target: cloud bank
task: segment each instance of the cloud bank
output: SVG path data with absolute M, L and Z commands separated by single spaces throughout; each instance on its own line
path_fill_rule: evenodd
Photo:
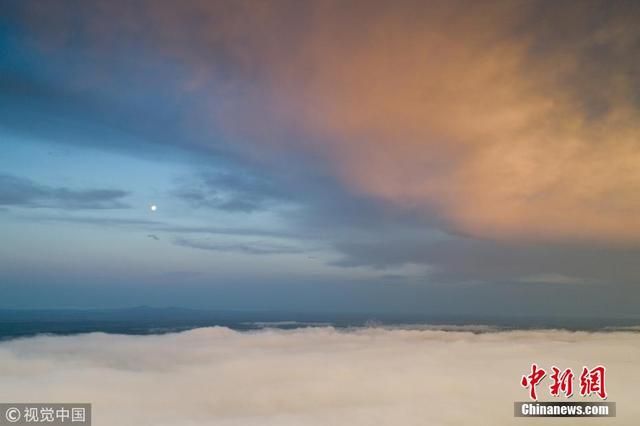
M 518 382 L 534 360 L 544 366 L 556 365 L 578 369 L 583 365 L 604 364 L 607 368 L 608 401 L 616 401 L 618 417 L 606 421 L 613 425 L 634 425 L 640 415 L 636 399 L 640 368 L 635 361 L 640 355 L 640 335 L 636 333 L 597 333 L 554 331 L 520 331 L 476 334 L 466 331 L 361 329 L 342 332 L 331 328 L 309 328 L 290 331 L 272 330 L 242 333 L 219 327 L 158 336 L 133 336 L 93 334 L 64 337 L 38 337 L 0 343 L 0 399 L 6 401 L 92 401 L 95 425 L 353 425 L 457 425 L 480 424 L 506 425 L 518 423 L 513 417 L 513 402 L 527 399 L 527 393 Z M 584 424 L 585 420 L 564 419 L 563 424 Z M 542 399 L 551 399 L 546 389 L 538 388 Z
M 21 11 L 34 38 L 47 51 L 66 50 L 80 41 L 96 53 L 94 66 L 63 63 L 83 78 L 60 82 L 72 93 L 89 93 L 102 98 L 112 97 L 102 83 L 163 89 L 159 102 L 169 99 L 180 127 L 200 136 L 190 141 L 191 147 L 231 153 L 251 162 L 305 172 L 316 167 L 334 176 L 351 191 L 370 196 L 400 208 L 416 208 L 426 217 L 435 217 L 451 231 L 500 240 L 593 241 L 612 243 L 638 243 L 640 232 L 636 218 L 640 209 L 638 164 L 640 160 L 638 90 L 640 31 L 636 24 L 640 11 L 636 2 L 514 2 L 432 1 L 427 2 L 331 1 L 301 2 L 275 1 L 260 5 L 250 1 L 212 2 L 189 0 L 176 9 L 172 2 L 139 1 L 128 7 L 116 7 L 105 1 L 74 7 L 77 17 L 72 19 L 61 4 L 36 4 Z M 180 66 L 158 86 L 139 63 L 127 62 L 130 40 L 137 40 L 149 57 Z M 107 73 L 130 68 L 128 82 L 112 81 Z M 133 110 L 149 110 L 134 98 L 128 106 Z M 252 209 L 231 203 L 230 208 Z

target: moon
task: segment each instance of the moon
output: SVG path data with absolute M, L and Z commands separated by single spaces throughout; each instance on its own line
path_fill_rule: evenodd
M 153 204 L 151 205 L 149 206 L 151 207 L 149 207 L 152 212 L 155 212 L 157 209 L 157 205 Z

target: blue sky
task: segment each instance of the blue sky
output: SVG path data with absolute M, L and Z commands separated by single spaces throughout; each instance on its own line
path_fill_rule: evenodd
M 516 315 L 557 314 L 592 316 L 637 315 L 640 240 L 638 183 L 640 90 L 637 57 L 640 35 L 632 20 L 639 12 L 633 4 L 613 6 L 595 2 L 566 22 L 557 19 L 567 6 L 528 1 L 522 9 L 500 3 L 375 3 L 274 2 L 259 8 L 250 2 L 140 2 L 120 8 L 101 1 L 90 4 L 62 1 L 54 4 L 6 1 L 0 16 L 0 285 L 0 307 L 64 307 L 174 305 L 235 309 L 327 310 Z M 356 22 L 370 31 L 354 31 Z

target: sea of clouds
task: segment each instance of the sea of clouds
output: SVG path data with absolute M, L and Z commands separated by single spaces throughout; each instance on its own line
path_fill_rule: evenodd
M 213 327 L 172 334 L 144 336 L 110 335 L 99 333 L 61 337 L 43 336 L 8 341 L 0 344 L 0 402 L 92 402 L 94 425 L 461 425 L 476 424 L 483 425 L 561 423 L 565 425 L 636 425 L 640 416 L 639 391 L 640 373 L 640 332 L 589 333 L 550 330 L 484 332 L 369 328 L 342 330 L 326 327 L 238 332 L 223 327 Z M 548 370 L 553 365 L 578 371 L 585 365 L 604 364 L 607 368 L 606 383 L 610 401 L 616 402 L 618 417 L 610 419 L 524 419 L 513 417 L 513 401 L 527 401 L 528 393 L 520 384 L 521 376 L 527 373 L 533 361 Z M 550 400 L 548 378 L 537 388 L 541 400 Z M 585 399 L 574 395 L 576 402 Z

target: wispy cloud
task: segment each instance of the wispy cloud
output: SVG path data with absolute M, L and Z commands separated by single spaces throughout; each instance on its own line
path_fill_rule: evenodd
M 106 216 L 58 215 L 39 214 L 37 215 L 22 215 L 21 217 L 31 221 L 50 222 L 61 222 L 91 225 L 103 227 L 118 227 L 135 228 L 143 230 L 153 231 L 157 233 L 162 232 L 174 234 L 189 234 L 239 236 L 277 237 L 284 238 L 306 238 L 311 236 L 298 233 L 285 229 L 273 229 L 248 227 L 244 228 L 240 227 L 227 227 L 205 226 L 182 225 L 175 222 L 136 218 L 126 218 Z
M 574 277 L 556 273 L 542 273 L 540 274 L 535 274 L 523 277 L 517 280 L 524 283 L 563 285 L 582 285 L 590 283 L 582 278 Z
M 112 189 L 72 189 L 64 187 L 55 187 L 36 183 L 29 179 L 8 175 L 0 175 L 0 205 L 17 207 L 36 208 L 52 208 L 68 210 L 90 210 L 121 209 L 130 207 L 121 200 L 128 195 L 127 191 Z
M 24 218 L 31 221 L 50 222 L 61 222 L 100 226 L 111 227 L 137 227 L 143 229 L 153 229 L 151 228 L 166 226 L 164 222 L 146 219 L 132 218 L 123 218 L 104 216 L 100 216 L 60 215 L 40 215 L 23 215 Z
M 197 208 L 210 208 L 235 212 L 244 212 L 248 213 L 265 209 L 290 198 L 282 188 L 262 177 L 236 171 L 237 172 L 222 172 L 203 174 L 194 179 L 187 181 L 182 181 L 177 189 L 172 192 L 173 195 L 186 202 L 191 206 Z
M 242 242 L 224 243 L 212 241 L 204 239 L 198 239 L 178 238 L 174 240 L 174 244 L 181 246 L 204 250 L 227 252 L 233 252 L 254 255 L 269 255 L 292 254 L 305 253 L 310 251 L 310 248 L 305 248 L 267 242 L 262 241 L 248 242 L 240 243 Z

